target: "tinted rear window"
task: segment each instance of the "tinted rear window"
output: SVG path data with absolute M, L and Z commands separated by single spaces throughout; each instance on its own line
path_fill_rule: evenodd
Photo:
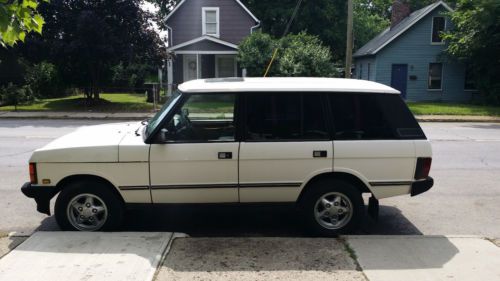
M 399 95 L 387 94 L 347 94 L 338 93 L 330 95 L 330 103 L 332 110 L 335 129 L 335 139 L 339 140 L 394 139 L 425 139 L 425 136 L 419 125 L 405 103 Z

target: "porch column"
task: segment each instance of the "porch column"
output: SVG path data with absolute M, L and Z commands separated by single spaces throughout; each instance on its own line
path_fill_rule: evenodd
M 172 60 L 170 57 L 167 61 L 167 97 L 169 97 L 172 95 L 173 87 L 173 71 Z

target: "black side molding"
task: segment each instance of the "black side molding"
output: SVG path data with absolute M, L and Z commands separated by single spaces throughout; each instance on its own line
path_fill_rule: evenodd
M 50 216 L 50 200 L 61 190 L 54 186 L 35 186 L 28 182 L 21 187 L 22 193 L 26 196 L 35 200 L 37 204 L 37 210 L 38 212 L 46 214 Z
M 411 186 L 411 196 L 415 196 L 425 192 L 432 188 L 434 181 L 432 177 L 428 177 L 424 180 L 420 181 L 415 181 Z

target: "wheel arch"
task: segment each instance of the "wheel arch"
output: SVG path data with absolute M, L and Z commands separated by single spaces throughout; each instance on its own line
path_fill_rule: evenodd
M 312 187 L 315 183 L 325 179 L 335 179 L 342 180 L 348 182 L 352 184 L 362 193 L 371 193 L 373 194 L 368 185 L 366 181 L 362 180 L 359 176 L 343 171 L 337 172 L 330 172 L 319 174 L 309 179 L 302 189 L 296 202 L 299 204 L 303 198 L 305 193 Z
M 123 203 L 125 203 L 123 196 L 120 193 L 115 185 L 108 180 L 100 176 L 89 174 L 77 174 L 73 175 L 67 176 L 59 181 L 56 186 L 59 190 L 63 190 L 67 185 L 73 182 L 84 181 L 92 181 L 101 183 L 108 187 L 117 197 Z

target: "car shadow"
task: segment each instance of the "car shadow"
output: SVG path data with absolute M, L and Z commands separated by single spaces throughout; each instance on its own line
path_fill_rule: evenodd
M 311 236 L 302 225 L 298 211 L 293 205 L 273 205 L 177 205 L 145 206 L 129 208 L 125 214 L 124 225 L 118 230 L 126 232 L 133 231 L 143 232 L 147 231 L 158 232 L 172 232 L 185 233 L 193 237 L 307 237 Z M 397 207 L 380 205 L 380 217 L 376 222 L 366 214 L 359 228 L 354 234 L 361 235 L 422 235 L 421 231 L 406 218 Z M 47 217 L 36 230 L 43 231 L 53 231 L 59 229 L 53 217 Z

